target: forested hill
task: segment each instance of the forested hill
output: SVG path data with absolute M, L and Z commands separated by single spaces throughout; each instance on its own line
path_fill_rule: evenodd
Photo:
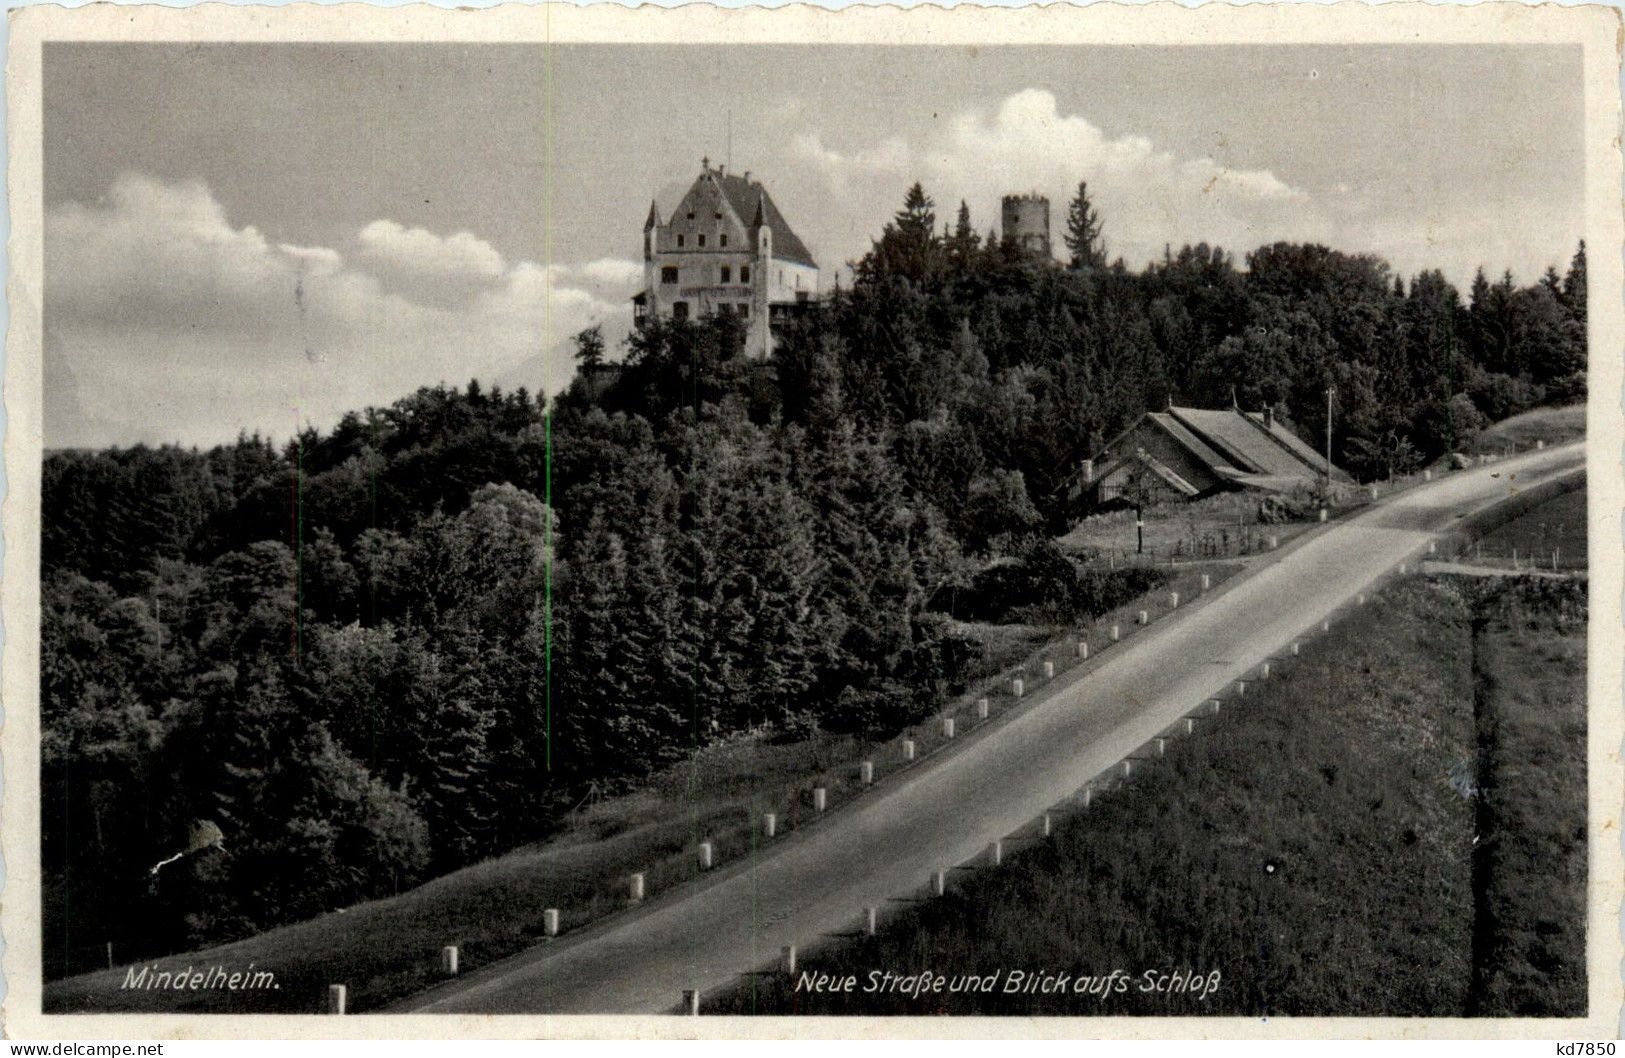
M 42 720 L 47 972 L 90 966 L 110 938 L 132 959 L 237 936 L 375 896 L 544 835 L 590 784 L 611 789 L 712 740 L 751 731 L 789 738 L 810 726 L 887 730 L 916 719 L 957 684 L 970 645 L 933 606 L 999 556 L 1007 590 L 998 612 L 1059 621 L 1101 603 L 1104 581 L 1060 557 L 1046 537 L 1066 521 L 1065 484 L 1081 459 L 1147 407 L 1269 405 L 1312 437 L 1324 430 L 1325 388 L 1335 385 L 1337 458 L 1363 477 L 1433 459 L 1486 423 L 1543 402 L 1571 402 L 1584 392 L 1585 257 L 1529 286 L 1480 278 L 1465 300 L 1436 272 L 1401 280 L 1380 261 L 1314 246 L 1274 245 L 1248 254 L 1243 269 L 1219 249 L 1189 246 L 1139 274 L 1105 263 L 1096 231 L 1075 239 L 1070 267 L 1047 267 L 975 234 L 967 215 L 942 228 L 918 188 L 856 268 L 856 281 L 795 324 L 769 363 L 745 361 L 734 319 L 652 325 L 612 359 L 594 331 L 579 336 L 579 375 L 550 409 L 523 392 L 435 387 L 276 446 L 253 436 L 206 451 L 144 447 L 47 455 L 43 474 Z M 194 820 L 217 822 L 225 843 L 149 875 L 149 867 L 185 847 Z

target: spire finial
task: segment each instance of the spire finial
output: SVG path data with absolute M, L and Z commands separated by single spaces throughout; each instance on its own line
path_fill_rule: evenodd
M 710 168 L 708 155 L 703 157 L 702 158 L 702 168 L 709 173 Z

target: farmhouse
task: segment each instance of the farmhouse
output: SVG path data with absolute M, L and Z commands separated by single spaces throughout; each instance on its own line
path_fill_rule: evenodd
M 1196 499 L 1222 491 L 1246 489 L 1279 493 L 1315 487 L 1326 478 L 1327 460 L 1274 417 L 1272 409 L 1248 413 L 1238 409 L 1210 410 L 1169 406 L 1165 411 L 1146 413 L 1083 466 L 1078 483 L 1082 500 L 1099 503 L 1118 498 L 1128 489 L 1152 488 L 1182 499 Z M 1353 480 L 1343 469 L 1332 467 L 1332 484 L 1352 484 Z
M 643 233 L 645 289 L 633 298 L 635 323 L 641 328 L 653 317 L 683 319 L 722 314 L 738 315 L 744 321 L 747 354 L 765 357 L 772 349 L 773 328 L 803 310 L 818 296 L 818 265 L 759 181 L 727 172 L 725 166 L 712 167 L 708 158 L 702 160 L 702 171 L 669 217 L 663 221 L 657 204 L 652 202 Z

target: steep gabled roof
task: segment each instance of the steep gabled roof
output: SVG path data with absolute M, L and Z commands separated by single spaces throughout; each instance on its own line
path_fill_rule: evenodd
M 711 171 L 708 176 L 717 181 L 730 206 L 742 222 L 752 222 L 752 237 L 757 224 L 760 210 L 773 237 L 775 257 L 814 268 L 818 267 L 805 245 L 790 227 L 766 190 L 759 182 L 752 182 L 734 174 Z

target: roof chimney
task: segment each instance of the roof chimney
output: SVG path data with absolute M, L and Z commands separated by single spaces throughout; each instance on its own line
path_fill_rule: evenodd
M 748 185 L 750 183 L 751 171 L 747 170 L 743 174 L 743 178 Z
M 1273 430 L 1274 424 L 1274 414 L 1272 405 L 1266 405 L 1263 411 L 1263 419 L 1264 425 L 1267 430 Z

